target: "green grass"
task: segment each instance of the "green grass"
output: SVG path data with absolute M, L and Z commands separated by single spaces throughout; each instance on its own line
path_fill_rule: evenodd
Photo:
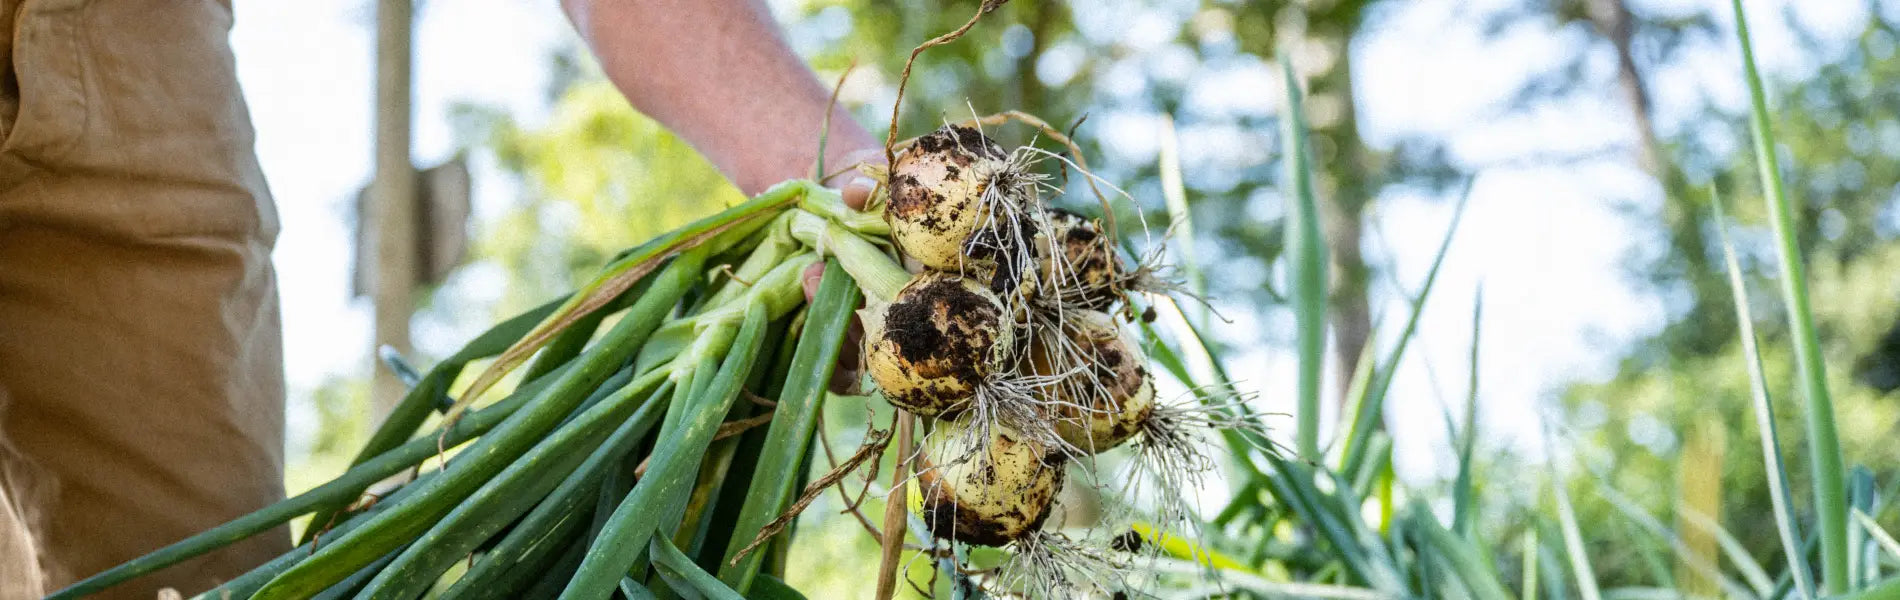
M 1784 185 L 1769 111 L 1752 48 L 1746 17 L 1739 0 L 1731 0 L 1735 21 L 1735 32 L 1740 45 L 1743 70 L 1750 96 L 1750 130 L 1765 201 L 1775 238 L 1781 285 L 1801 386 L 1806 402 L 1805 410 L 1813 484 L 1813 495 L 1821 544 L 1822 594 L 1840 594 L 1848 591 L 1847 511 L 1844 460 L 1818 337 L 1813 323 L 1806 272 L 1800 252 L 1795 217 Z
M 1712 192 L 1712 203 L 1737 319 L 1743 356 L 1749 376 L 1753 414 L 1758 433 L 1777 528 L 1789 575 L 1796 589 L 1805 597 L 1814 598 L 1813 580 L 1800 551 L 1801 534 L 1788 481 L 1788 473 L 1781 454 L 1781 446 L 1767 381 L 1763 371 L 1753 323 L 1753 317 L 1739 262 L 1728 234 L 1723 203 L 1719 195 Z
M 1284 110 L 1281 116 L 1283 162 L 1291 193 L 1286 202 L 1285 233 L 1288 263 L 1288 287 L 1296 323 L 1295 354 L 1298 360 L 1296 449 L 1307 460 L 1320 460 L 1320 431 L 1321 378 L 1324 362 L 1329 259 L 1321 228 L 1316 196 L 1312 185 L 1301 86 L 1289 60 L 1283 54 L 1280 65 L 1285 88 Z

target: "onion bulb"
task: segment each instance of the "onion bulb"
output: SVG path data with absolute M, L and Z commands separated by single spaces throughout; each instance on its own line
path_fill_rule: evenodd
M 1053 294 L 1055 299 L 1066 305 L 1096 310 L 1108 309 L 1118 298 L 1123 270 L 1110 240 L 1094 222 L 1074 213 L 1053 208 L 1047 212 L 1049 231 L 1036 239 L 1036 293 Z
M 1060 380 L 1048 388 L 1048 408 L 1056 435 L 1069 445 L 1084 451 L 1101 452 L 1122 444 L 1139 432 L 1155 407 L 1154 379 L 1136 339 L 1116 324 L 1111 316 L 1101 312 L 1076 310 L 1065 312 L 1060 334 L 1064 341 L 1055 341 L 1046 334 L 1031 354 L 1033 368 L 1038 374 L 1060 376 Z
M 978 280 L 953 273 L 926 270 L 902 288 L 892 303 L 884 308 L 882 324 L 874 324 L 865 367 L 889 403 L 928 417 L 942 414 L 975 395 L 978 386 L 1010 358 L 1015 335 L 1003 302 Z
M 988 261 L 973 255 L 970 241 L 989 220 L 984 217 L 991 212 L 984 202 L 984 196 L 998 176 L 1010 171 L 1008 156 L 1003 148 L 973 128 L 949 125 L 922 137 L 896 158 L 889 175 L 889 202 L 886 213 L 892 228 L 892 238 L 900 250 L 929 268 L 960 272 L 971 261 L 987 265 Z
M 1001 546 L 1039 529 L 1049 515 L 1063 481 L 1063 466 L 1046 460 L 1049 454 L 1044 446 L 1001 424 L 989 424 L 986 436 L 972 418 L 960 421 L 943 421 L 925 438 L 918 474 L 909 491 L 910 508 L 922 518 L 931 533 L 938 538 L 980 545 Z

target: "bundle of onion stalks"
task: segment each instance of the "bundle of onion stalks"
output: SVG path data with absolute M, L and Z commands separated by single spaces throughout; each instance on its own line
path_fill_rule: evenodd
M 1180 511 L 1183 477 L 1207 469 L 1202 429 L 1246 424 L 1202 403 L 1156 405 L 1154 380 L 1129 322 L 1141 318 L 1130 296 L 1165 289 L 1152 264 L 1131 264 L 1097 222 L 1047 207 L 1044 198 L 1060 192 L 1035 157 L 1060 158 L 1029 147 L 1007 151 L 971 127 L 949 126 L 900 147 L 870 208 L 850 211 L 837 193 L 806 180 L 787 181 L 746 202 L 620 254 L 578 292 L 499 324 L 421 377 L 344 474 L 318 487 L 79 582 L 53 597 L 80 597 L 311 514 L 306 540 L 295 549 L 201 596 L 208 598 L 502 598 L 711 597 L 798 597 L 771 573 L 783 571 L 784 524 L 806 503 L 796 501 L 821 404 L 841 353 L 860 353 L 876 392 L 852 402 L 878 397 L 924 421 L 924 442 L 905 461 L 909 504 L 935 555 L 954 558 L 956 544 L 1002 547 L 1012 559 L 984 585 L 1051 596 L 1091 588 L 1109 591 L 1118 560 L 1106 541 L 1058 533 L 1045 523 L 1065 482 L 1123 489 L 1094 474 L 1094 454 L 1132 442 L 1138 480 L 1161 482 L 1161 505 Z M 495 357 L 454 402 L 446 393 L 470 361 Z M 800 287 L 805 270 L 824 260 L 823 280 L 809 302 Z M 864 321 L 864 347 L 844 347 L 853 318 Z M 486 394 L 514 370 L 520 383 L 506 394 Z M 438 410 L 446 414 L 431 431 L 417 432 Z M 402 475 L 400 486 L 371 487 Z

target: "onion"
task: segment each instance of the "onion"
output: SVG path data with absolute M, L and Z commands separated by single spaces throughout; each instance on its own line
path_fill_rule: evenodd
M 907 283 L 883 312 L 882 324 L 873 323 L 866 363 L 867 370 L 890 403 L 925 416 L 944 414 L 975 395 L 977 388 L 1010 358 L 1015 335 L 1003 302 L 978 280 L 940 271 L 925 271 Z
M 1152 374 L 1137 341 L 1106 313 L 1076 310 L 1065 312 L 1058 342 L 1045 332 L 1031 353 L 1032 367 L 1038 374 L 1063 377 L 1046 391 L 1051 401 L 1048 405 L 1054 431 L 1067 445 L 1090 452 L 1101 452 L 1122 444 L 1139 432 L 1155 407 L 1155 392 Z
M 1045 294 L 1053 293 L 1053 298 L 1065 305 L 1096 310 L 1106 310 L 1120 297 L 1123 269 L 1110 240 L 1094 222 L 1074 213 L 1058 209 L 1049 209 L 1047 219 L 1050 231 L 1036 238 L 1036 293 Z
M 918 476 L 910 489 L 910 505 L 935 537 L 979 545 L 1001 546 L 1039 529 L 1048 517 L 1064 479 L 1062 464 L 1048 462 L 1046 448 L 1002 424 L 989 424 L 987 434 L 971 420 L 943 422 L 925 438 Z
M 886 213 L 892 228 L 892 238 L 900 250 L 932 269 L 961 272 L 966 266 L 986 266 L 993 263 L 986 252 L 977 251 L 970 242 L 980 234 L 979 230 L 995 222 L 985 201 L 986 191 L 1012 171 L 1006 150 L 973 128 L 950 125 L 919 138 L 891 167 L 889 181 L 890 198 Z

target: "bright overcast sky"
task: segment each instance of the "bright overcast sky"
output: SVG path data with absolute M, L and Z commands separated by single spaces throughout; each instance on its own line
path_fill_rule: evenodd
M 1618 262 L 1640 238 L 1605 197 L 1653 197 L 1651 185 L 1621 159 L 1568 168 L 1496 170 L 1482 174 L 1406 367 L 1401 371 L 1391 408 L 1396 421 L 1431 425 L 1401 429 L 1400 468 L 1415 475 L 1430 472 L 1444 440 L 1434 387 L 1449 401 L 1463 396 L 1471 305 L 1480 281 L 1485 295 L 1481 390 L 1487 443 L 1515 439 L 1534 428 L 1534 408 L 1566 381 L 1605 377 L 1625 343 L 1661 325 L 1660 301 L 1637 294 L 1624 282 Z M 282 287 L 293 444 L 306 437 L 313 422 L 308 393 L 329 377 L 364 373 L 370 334 L 369 305 L 348 297 L 351 244 L 347 202 L 370 175 L 373 1 L 326 3 L 237 0 L 234 40 L 241 80 L 258 130 L 258 150 L 283 217 L 283 232 L 274 255 Z M 1355 68 L 1366 136 L 1377 145 L 1399 131 L 1450 135 L 1461 155 L 1505 160 L 1527 140 L 1566 140 L 1562 147 L 1591 148 L 1630 140 L 1622 110 L 1607 93 L 1600 102 L 1472 126 L 1473 114 L 1507 96 L 1522 75 L 1555 62 L 1562 45 L 1526 34 L 1487 46 L 1472 25 L 1451 21 L 1448 0 L 1407 3 L 1389 28 L 1357 43 Z M 466 0 L 423 5 L 416 38 L 416 158 L 426 165 L 452 152 L 446 109 L 459 100 L 505 106 L 529 124 L 544 116 L 548 56 L 572 34 L 552 0 Z M 1372 258 L 1397 257 L 1396 278 L 1410 289 L 1420 283 L 1449 217 L 1449 203 L 1390 193 L 1377 208 L 1374 225 L 1384 238 Z M 1664 122 L 1704 91 L 1737 111 L 1744 103 L 1731 47 L 1650 77 Z M 1758 51 L 1770 72 L 1802 69 L 1785 29 L 1773 23 L 1781 2 L 1753 1 Z M 1292 391 L 1290 357 L 1279 350 L 1256 350 L 1235 357 L 1270 402 Z M 1804 23 L 1825 33 L 1855 32 L 1866 17 L 1852 2 L 1806 2 L 1798 9 Z M 506 181 L 487 168 L 477 173 L 477 215 L 496 212 L 513 194 Z M 423 349 L 444 354 L 491 318 L 487 313 L 471 316 L 467 331 L 417 331 Z M 1146 136 L 1150 129 L 1101 132 L 1101 136 Z M 1639 6 L 1676 5 L 1685 0 L 1638 0 Z M 1404 314 L 1389 295 L 1382 312 Z

